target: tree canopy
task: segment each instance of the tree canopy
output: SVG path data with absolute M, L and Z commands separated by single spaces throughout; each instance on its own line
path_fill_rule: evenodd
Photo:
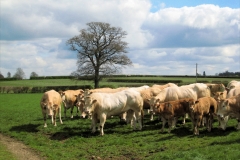
M 128 66 L 132 64 L 131 60 L 126 56 L 128 43 L 121 40 L 127 35 L 127 32 L 118 27 L 112 27 L 109 23 L 97 22 L 91 22 L 87 24 L 88 28 L 80 30 L 80 34 L 72 38 L 67 41 L 67 45 L 70 45 L 70 49 L 77 52 L 77 70 L 72 73 L 71 75 L 77 78 L 84 76 L 92 76 L 95 83 L 95 88 L 99 88 L 99 82 L 102 76 L 107 75 L 111 75 L 120 72 L 122 67 Z
M 19 79 L 17 80 L 21 80 L 25 78 L 25 74 L 22 69 L 23 68 L 17 68 L 16 72 L 13 77 Z
M 33 77 L 38 77 L 38 74 L 35 72 L 31 72 L 30 77 L 30 78 Z

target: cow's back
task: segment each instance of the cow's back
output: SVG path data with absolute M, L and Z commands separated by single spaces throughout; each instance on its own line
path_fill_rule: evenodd
M 61 105 L 62 100 L 60 94 L 57 92 L 53 90 L 49 90 L 51 91 L 46 92 L 48 97 L 48 100 L 52 102 L 54 105 L 59 105 L 57 106 Z
M 62 101 L 61 98 L 60 94 L 54 90 L 49 90 L 51 91 L 48 91 L 44 93 L 42 98 L 41 101 L 42 102 L 47 103 L 51 103 L 57 105 L 61 104 Z
M 196 105 L 196 112 L 201 113 L 209 113 L 210 110 L 211 112 L 212 113 L 216 113 L 217 111 L 217 102 L 214 98 L 210 97 L 202 97 L 198 99 L 198 103 L 194 104 Z
M 76 104 L 77 97 L 80 93 L 80 91 L 84 91 L 80 89 L 78 90 L 68 90 L 64 91 L 65 95 L 64 94 L 66 103 L 68 103 L 72 105 L 74 105 L 75 102 Z
M 228 89 L 231 89 L 235 87 L 240 87 L 240 81 L 233 80 L 229 82 L 227 86 Z
M 120 115 L 118 114 L 128 110 L 131 109 L 135 110 L 135 109 L 143 106 L 143 100 L 139 92 L 132 90 L 123 90 L 123 91 L 112 93 L 93 93 L 90 95 L 91 99 L 96 99 L 97 101 L 96 106 L 95 104 L 94 112 L 100 113 L 104 112 L 109 114 L 107 115 Z
M 229 98 L 237 95 L 240 94 L 240 87 L 236 87 L 236 88 L 231 89 L 228 93 L 226 97 L 227 98 Z

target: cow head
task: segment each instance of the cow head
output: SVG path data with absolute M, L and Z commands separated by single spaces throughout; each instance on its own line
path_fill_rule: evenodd
M 84 93 L 83 95 L 84 91 L 80 91 L 80 93 L 75 95 L 77 103 L 76 101 L 76 105 L 77 107 L 84 106 L 85 103 L 84 98 Z
M 215 92 L 217 93 L 212 93 L 213 97 L 216 101 L 219 101 L 224 99 L 224 93 L 222 92 Z
M 159 99 L 153 98 L 152 97 L 149 101 L 150 107 L 150 112 L 155 112 L 158 108 L 158 107 L 160 104 L 160 99 L 158 98 Z
M 85 97 L 85 113 L 87 114 L 91 114 L 94 110 L 95 106 L 97 102 L 97 100 L 96 99 L 92 99 L 90 96 L 86 96 L 88 97 Z
M 226 98 L 226 100 L 222 100 L 218 101 L 218 106 L 217 115 L 221 116 L 219 117 L 224 117 L 227 113 L 229 109 L 229 102 Z
M 190 101 L 189 104 L 189 111 L 193 113 L 194 112 L 196 107 L 194 106 L 196 105 L 200 102 L 198 100 L 196 101 Z
M 226 116 L 222 116 L 218 115 L 217 118 L 220 124 L 220 126 L 219 127 L 223 130 L 225 130 L 227 126 L 228 118 L 230 117 Z
M 41 102 L 41 106 L 42 112 L 48 115 L 49 117 L 53 115 L 53 106 L 52 108 L 51 103 Z
M 93 92 L 88 89 L 87 88 L 84 92 L 84 97 L 87 97 L 93 93 Z

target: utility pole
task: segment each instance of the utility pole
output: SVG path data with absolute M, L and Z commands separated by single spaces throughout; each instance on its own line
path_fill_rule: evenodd
M 196 84 L 197 82 L 197 62 L 196 64 Z

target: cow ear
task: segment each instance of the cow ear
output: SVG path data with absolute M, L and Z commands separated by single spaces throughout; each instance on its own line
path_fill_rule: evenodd
M 80 94 L 83 94 L 85 92 L 82 90 L 80 90 Z
M 97 100 L 95 98 L 92 103 L 93 103 L 93 104 L 97 102 Z
M 43 106 L 46 106 L 48 104 L 44 102 L 41 102 L 42 107 Z
M 228 93 L 230 89 L 231 88 L 226 87 L 225 86 L 225 89 Z

